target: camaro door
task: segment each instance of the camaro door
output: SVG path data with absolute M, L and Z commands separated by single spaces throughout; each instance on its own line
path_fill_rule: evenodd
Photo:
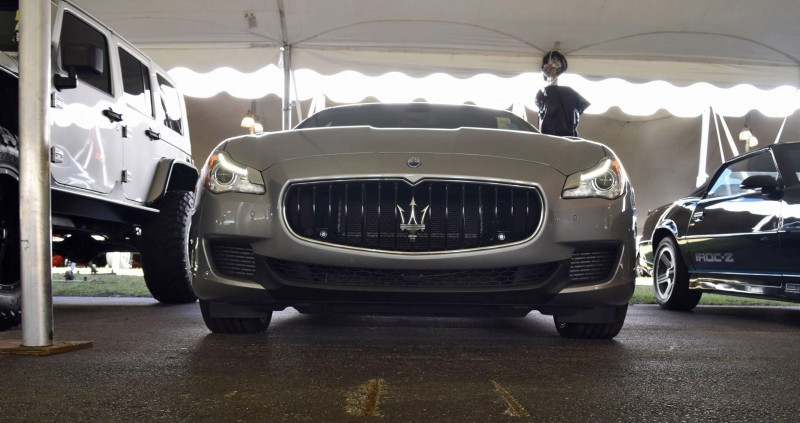
M 800 295 L 800 145 L 785 145 L 776 156 L 781 168 L 786 187 L 784 191 L 782 216 L 783 220 L 778 233 L 781 241 L 784 289 L 787 294 Z
M 741 290 L 757 294 L 758 288 L 750 285 L 766 285 L 779 286 L 781 279 L 778 228 L 781 205 L 781 191 L 753 186 L 753 182 L 763 182 L 764 178 L 778 181 L 778 173 L 771 151 L 766 150 L 727 164 L 717 171 L 704 198 L 699 201 L 691 217 L 686 237 L 688 248 L 690 269 L 699 286 L 727 290 Z

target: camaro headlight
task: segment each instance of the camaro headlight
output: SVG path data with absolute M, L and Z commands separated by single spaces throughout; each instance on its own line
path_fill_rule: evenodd
M 205 188 L 214 193 L 237 192 L 255 194 L 265 194 L 266 188 L 261 173 L 256 170 L 233 161 L 228 154 L 222 151 L 217 151 L 211 155 L 204 170 L 205 175 L 204 184 Z
M 604 158 L 595 166 L 589 169 L 572 174 L 568 176 L 562 192 L 562 198 L 582 198 L 597 197 L 609 199 L 615 199 L 622 195 L 626 181 L 626 177 L 621 165 L 617 159 Z

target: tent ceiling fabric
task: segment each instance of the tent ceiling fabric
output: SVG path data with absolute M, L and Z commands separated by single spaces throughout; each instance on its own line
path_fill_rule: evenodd
M 419 77 L 440 71 L 463 77 L 487 72 L 507 76 L 538 69 L 540 57 L 558 43 L 570 59 L 570 70 L 589 78 L 623 77 L 636 81 L 663 79 L 680 85 L 703 80 L 723 87 L 747 82 L 767 88 L 783 85 L 798 86 L 800 57 L 800 25 L 795 24 L 800 12 L 800 2 L 793 0 L 551 0 L 532 2 L 528 0 L 456 0 L 450 1 L 398 0 L 139 0 L 135 1 L 75 0 L 78 4 L 155 57 L 165 68 L 184 66 L 203 73 L 224 65 L 248 72 L 276 62 L 277 50 L 283 43 L 281 8 L 284 16 L 287 44 L 293 47 L 293 68 L 309 68 L 329 74 L 351 69 L 374 75 L 396 70 Z M 244 14 L 253 10 L 257 25 L 251 29 Z

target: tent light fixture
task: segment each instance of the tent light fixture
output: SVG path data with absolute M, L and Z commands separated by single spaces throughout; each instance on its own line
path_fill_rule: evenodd
M 245 12 L 244 13 L 244 17 L 247 22 L 248 26 L 248 29 L 252 29 L 257 28 L 258 25 L 254 11 L 250 10 Z
M 741 141 L 747 141 L 751 139 L 752 138 L 752 134 L 748 127 L 749 126 L 744 126 L 740 132 L 738 138 Z
M 254 113 L 250 110 L 249 109 L 247 113 L 245 116 L 241 121 L 240 127 L 244 128 L 250 128 L 254 126 L 255 122 L 255 117 Z
M 251 99 L 251 106 L 244 118 L 241 120 L 240 127 L 248 129 L 251 135 L 264 132 L 264 128 L 256 112 L 256 101 Z

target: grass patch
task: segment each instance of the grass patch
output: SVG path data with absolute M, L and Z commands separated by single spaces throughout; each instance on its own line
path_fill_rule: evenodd
M 86 275 L 78 274 L 75 275 L 75 280 L 69 281 L 65 281 L 63 273 L 53 273 L 53 296 L 109 297 L 152 297 L 145 284 L 143 276 L 139 275 L 107 274 Z
M 103 273 L 94 275 L 88 274 L 76 274 L 74 281 L 65 281 L 63 272 L 53 272 L 53 296 L 113 297 L 152 297 L 141 274 L 113 274 Z M 746 305 L 800 306 L 800 304 L 781 301 L 753 299 L 750 298 L 704 293 L 699 305 L 726 305 L 731 306 Z M 656 304 L 653 289 L 651 285 L 637 285 L 630 304 Z
M 729 306 L 746 305 L 750 305 L 761 306 L 765 305 L 776 306 L 798 306 L 797 303 L 782 301 L 754 299 L 750 298 L 734 296 L 715 294 L 704 293 L 701 298 L 700 305 L 725 305 Z M 655 304 L 655 298 L 652 286 L 636 285 L 631 304 Z

